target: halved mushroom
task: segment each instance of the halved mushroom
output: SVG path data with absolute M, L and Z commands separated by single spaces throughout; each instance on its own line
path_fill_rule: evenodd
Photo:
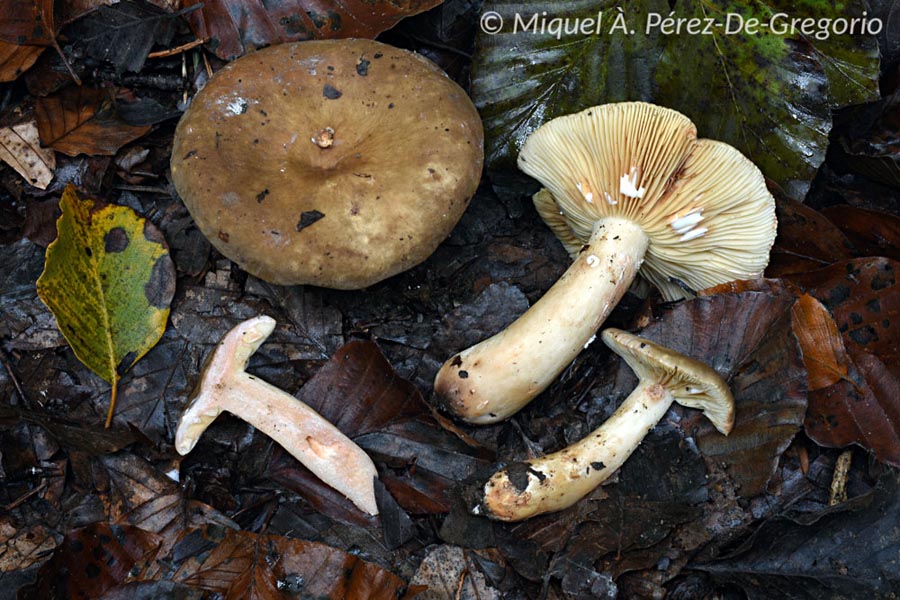
M 413 53 L 369 40 L 349 39 L 282 44 L 249 54 L 227 65 L 196 95 L 177 127 L 171 163 L 172 180 L 201 231 L 221 253 L 258 277 L 277 284 L 310 284 L 341 289 L 366 287 L 420 263 L 449 235 L 479 184 L 483 158 L 481 121 L 467 94 L 432 63 Z
M 561 510 L 570 506 L 588 494 L 620 467 L 635 450 L 648 432 L 653 429 L 674 401 L 684 406 L 700 409 L 720 432 L 726 435 L 730 432 L 734 421 L 734 401 L 728 386 L 714 370 L 705 364 L 647 340 L 617 329 L 606 329 L 601 338 L 615 352 L 621 356 L 639 377 L 639 384 L 608 420 L 582 440 L 553 454 L 513 465 L 495 473 L 485 485 L 483 499 L 476 512 L 504 521 L 517 521 L 539 514 Z
M 735 148 L 720 142 L 697 138 L 693 122 L 676 111 L 644 103 L 634 102 L 600 106 L 549 121 L 528 138 L 517 160 L 520 168 L 546 186 L 533 198 L 538 211 L 573 256 L 574 263 L 537 303 L 505 330 L 446 361 L 435 380 L 435 392 L 441 404 L 458 417 L 473 423 L 492 423 L 511 416 L 544 390 L 589 342 L 638 274 L 658 288 L 666 301 L 686 297 L 690 292 L 728 281 L 759 277 L 765 268 L 776 231 L 774 201 L 759 170 Z

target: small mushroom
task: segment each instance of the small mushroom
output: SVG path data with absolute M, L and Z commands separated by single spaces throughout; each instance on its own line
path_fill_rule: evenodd
M 175 448 L 182 456 L 192 450 L 203 432 L 223 411 L 230 412 L 272 438 L 324 482 L 347 497 L 361 510 L 372 515 L 378 514 L 374 489 L 377 472 L 372 461 L 364 451 L 332 424 L 300 400 L 245 371 L 249 358 L 274 330 L 275 320 L 266 315 L 241 322 L 224 336 L 204 366 L 200 381 L 181 418 L 175 436 Z
M 249 54 L 220 69 L 194 98 L 178 124 L 170 167 L 173 183 L 199 228 L 217 250 L 255 276 L 279 285 L 308 284 L 340 289 L 364 288 L 424 261 L 451 232 L 478 186 L 483 163 L 483 129 L 478 113 L 465 92 L 430 61 L 413 53 L 370 40 L 345 39 L 285 43 Z
M 435 393 L 441 405 L 463 420 L 479 424 L 492 423 L 511 416 L 544 390 L 593 338 L 598 329 L 638 275 L 658 288 L 665 300 L 674 300 L 715 284 L 762 276 L 776 232 L 774 201 L 759 170 L 735 148 L 720 142 L 697 138 L 693 122 L 676 111 L 644 103 L 630 102 L 596 107 L 547 122 L 528 138 L 517 161 L 520 168 L 546 186 L 533 197 L 538 211 L 572 255 L 574 262 L 544 296 L 504 331 L 454 356 L 443 365 L 435 380 Z
M 639 337 L 617 329 L 606 329 L 602 336 L 604 342 L 625 360 L 639 378 L 639 384 L 608 420 L 579 442 L 549 455 L 510 466 L 495 473 L 484 486 L 484 498 L 476 511 L 502 521 L 518 521 L 539 514 L 561 510 L 572 505 L 592 491 L 622 465 L 675 401 L 684 406 L 700 409 L 720 432 L 726 435 L 731 431 L 734 419 L 734 400 L 726 384 L 712 368 L 698 361 Z

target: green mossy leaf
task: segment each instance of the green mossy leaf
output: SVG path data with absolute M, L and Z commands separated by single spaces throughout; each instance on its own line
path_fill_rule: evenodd
M 856 32 L 816 37 L 816 33 L 773 33 L 770 28 L 726 34 L 727 19 L 770 23 L 774 14 L 785 13 L 790 18 L 824 19 L 861 19 L 865 10 L 865 0 L 828 1 L 824 0 L 677 0 L 673 12 L 666 1 L 642 0 L 627 3 L 575 1 L 552 3 L 488 0 L 481 14 L 493 11 L 502 16 L 503 26 L 497 34 L 479 33 L 473 66 L 472 93 L 485 123 L 487 161 L 490 168 L 511 168 L 526 137 L 546 120 L 599 104 L 629 100 L 644 100 L 681 110 L 697 124 L 700 135 L 732 143 L 760 166 L 765 175 L 795 192 L 802 192 L 824 158 L 834 108 L 878 98 L 879 55 L 875 36 L 861 31 L 863 21 L 855 23 Z M 700 30 L 679 33 L 651 23 L 651 18 L 700 18 Z M 599 10 L 604 18 L 598 34 L 572 31 L 575 20 L 596 18 Z M 545 32 L 522 29 L 535 13 Z M 553 18 L 570 26 L 559 35 L 548 29 Z M 707 17 L 717 24 L 704 31 Z M 623 18 L 628 31 L 618 26 Z
M 878 55 L 874 35 L 830 35 L 826 40 L 796 32 L 781 33 L 794 18 L 828 19 L 861 17 L 865 9 L 863 0 L 842 2 L 769 0 L 765 2 L 750 0 L 679 0 L 673 16 L 679 18 L 715 19 L 717 23 L 744 21 L 738 33 L 727 34 L 725 27 L 713 27 L 711 35 L 670 35 L 654 78 L 658 85 L 656 101 L 683 112 L 694 121 L 701 136 L 725 141 L 735 146 L 757 164 L 765 175 L 799 196 L 824 159 L 831 125 L 831 108 L 877 99 Z M 760 26 L 754 34 L 746 29 L 750 19 L 759 19 Z
M 484 122 L 486 162 L 492 167 L 514 167 L 518 152 L 528 135 L 544 122 L 558 116 L 575 112 L 596 104 L 628 100 L 651 100 L 653 92 L 653 69 L 663 48 L 662 36 L 631 35 L 628 30 L 639 27 L 638 16 L 650 12 L 668 12 L 666 0 L 635 0 L 628 3 L 627 12 L 621 13 L 614 8 L 620 3 L 610 0 L 594 1 L 584 0 L 550 3 L 499 0 L 485 2 L 482 15 L 492 11 L 501 16 L 503 25 L 498 34 L 488 35 L 482 31 L 493 23 L 483 20 L 472 68 L 472 94 Z M 598 13 L 602 15 L 598 35 L 565 32 L 555 33 L 555 27 L 567 21 L 570 27 L 598 18 Z M 532 15 L 538 15 L 534 26 L 529 26 Z
M 113 386 L 110 418 L 114 407 L 116 385 L 120 376 L 156 344 L 165 330 L 175 286 L 175 272 L 166 244 L 157 228 L 127 207 L 103 204 L 94 200 L 81 200 L 70 185 L 63 193 L 60 203 L 62 215 L 57 222 L 58 237 L 47 249 L 44 270 L 37 282 L 38 294 L 54 315 L 61 331 L 78 359 L 90 369 Z

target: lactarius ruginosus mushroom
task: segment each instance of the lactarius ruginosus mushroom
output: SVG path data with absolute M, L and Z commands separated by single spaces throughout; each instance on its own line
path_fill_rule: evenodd
M 733 280 L 761 277 L 776 233 L 774 201 L 759 170 L 737 150 L 724 143 L 696 138 L 696 128 L 687 117 L 670 109 L 637 102 L 604 105 L 549 121 L 529 136 L 518 158 L 518 166 L 546 187 L 533 197 L 538 211 L 572 255 L 574 262 L 545 295 L 507 329 L 449 359 L 437 375 L 434 388 L 440 403 L 456 416 L 473 423 L 492 423 L 511 416 L 546 388 L 589 342 L 638 274 L 658 288 L 666 301 L 688 296 L 686 289 L 697 290 Z
M 712 368 L 698 361 L 639 337 L 617 329 L 606 329 L 602 336 L 604 342 L 625 360 L 639 378 L 639 384 L 608 420 L 582 440 L 560 451 L 501 470 L 491 477 L 484 487 L 484 496 L 478 511 L 498 520 L 517 521 L 539 514 L 561 510 L 572 505 L 592 491 L 622 465 L 675 401 L 684 406 L 700 409 L 720 432 L 726 435 L 731 431 L 734 419 L 734 401 L 726 384 Z
M 176 130 L 171 163 L 172 181 L 201 231 L 220 252 L 252 274 L 275 284 L 309 284 L 341 289 L 355 289 L 368 286 L 424 261 L 451 232 L 478 186 L 483 162 L 483 131 L 479 116 L 465 92 L 430 61 L 416 54 L 373 41 L 348 39 L 280 44 L 247 55 L 222 68 L 193 99 Z
M 365 452 L 332 424 L 303 402 L 245 371 L 249 358 L 274 330 L 275 320 L 266 316 L 261 316 L 240 323 L 225 335 L 207 361 L 195 392 L 181 418 L 175 436 L 175 448 L 182 456 L 192 450 L 203 432 L 223 411 L 230 412 L 272 438 L 324 482 L 350 499 L 360 510 L 373 515 L 378 513 L 374 492 L 374 478 L 378 476 L 374 464 Z

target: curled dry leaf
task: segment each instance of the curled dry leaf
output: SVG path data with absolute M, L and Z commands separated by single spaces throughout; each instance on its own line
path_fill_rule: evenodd
M 69 86 L 55 95 L 36 99 L 35 110 L 40 138 L 43 144 L 70 156 L 81 154 L 98 155 L 112 155 L 125 144 L 144 135 L 150 130 L 150 126 L 133 126 L 126 123 L 117 116 L 114 103 L 108 90 L 87 88 L 83 86 Z
M 793 275 L 791 279 L 810 294 L 801 297 L 794 309 L 794 327 L 804 351 L 804 359 L 810 372 L 809 410 L 805 423 L 807 434 L 820 445 L 840 447 L 855 443 L 872 452 L 878 459 L 893 465 L 900 465 L 900 353 L 896 328 L 891 326 L 900 316 L 900 298 L 896 292 L 895 263 L 887 258 L 849 260 L 811 273 Z
M 55 156 L 51 149 L 41 147 L 38 129 L 35 120 L 13 126 L 0 129 L 0 160 L 7 163 L 27 181 L 32 185 L 40 189 L 46 189 L 53 178 L 56 165 Z

